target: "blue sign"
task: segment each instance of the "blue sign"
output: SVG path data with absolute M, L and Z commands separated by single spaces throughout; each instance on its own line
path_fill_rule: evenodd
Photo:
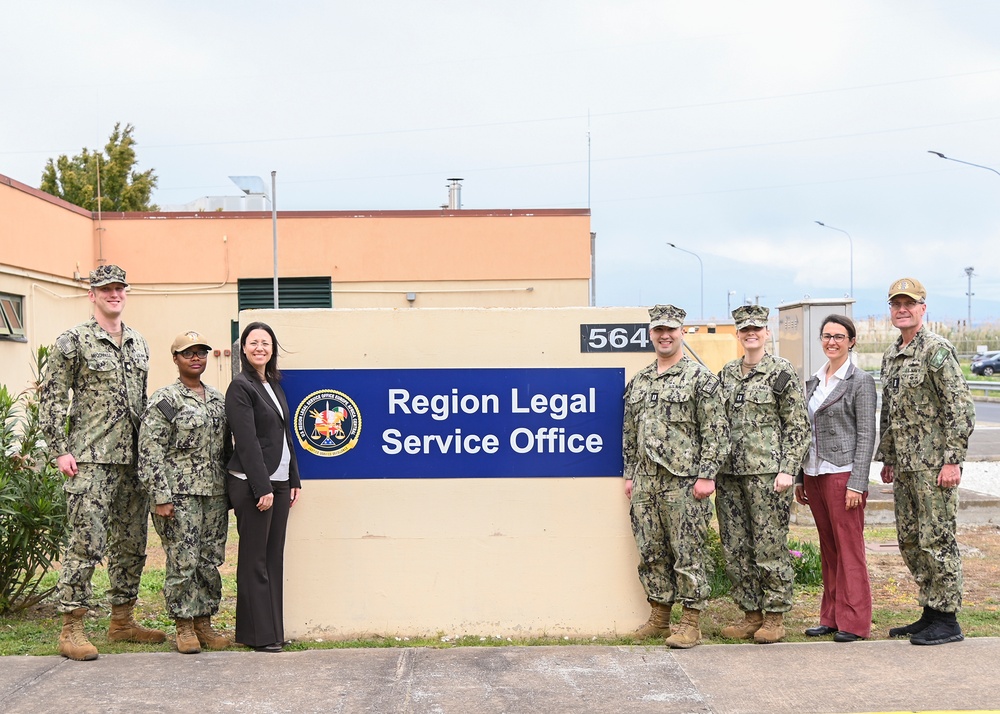
M 284 370 L 282 385 L 288 399 L 300 473 L 303 479 L 538 477 L 622 476 L 623 368 L 550 368 L 544 369 L 296 370 Z

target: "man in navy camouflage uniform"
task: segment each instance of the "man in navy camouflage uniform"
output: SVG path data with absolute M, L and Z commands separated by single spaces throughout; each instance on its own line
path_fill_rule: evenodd
M 884 483 L 893 483 L 897 537 L 900 551 L 919 588 L 918 602 L 924 607 L 921 617 L 910 625 L 890 629 L 891 637 L 909 636 L 911 644 L 934 645 L 964 640 L 956 615 L 961 608 L 963 583 L 961 558 L 956 538 L 956 516 L 961 469 L 975 422 L 975 409 L 953 345 L 924 327 L 926 290 L 918 280 L 905 278 L 895 281 L 888 289 L 891 323 L 900 330 L 900 337 L 885 352 L 881 366 L 882 406 L 880 425 L 881 439 L 874 460 L 883 462 L 881 476 Z
M 92 319 L 59 335 L 50 355 L 40 389 L 40 417 L 47 444 L 66 480 L 68 541 L 61 563 L 59 594 L 63 625 L 59 640 L 60 654 L 75 660 L 94 660 L 99 653 L 86 636 L 82 621 L 91 605 L 91 580 L 95 566 L 108 554 L 109 598 L 113 607 L 108 639 L 155 643 L 165 641 L 165 632 L 139 626 L 132 617 L 146 556 L 148 518 L 146 493 L 139 483 L 136 468 L 138 427 L 145 406 L 149 356 L 147 344 L 141 335 L 121 322 L 128 286 L 123 269 L 114 265 L 102 265 L 90 273 L 89 301 L 95 306 Z
M 224 562 L 228 528 L 228 502 L 225 465 L 232 451 L 232 441 L 226 418 L 224 394 L 201 381 L 211 349 L 204 337 L 194 330 L 177 335 L 171 346 L 171 355 L 180 375 L 176 381 L 158 390 L 151 396 L 140 430 L 138 475 L 149 493 L 154 525 L 163 545 L 166 556 L 166 572 L 163 589 L 167 609 L 176 622 L 176 647 L 180 653 L 194 654 L 206 649 L 223 649 L 231 645 L 231 639 L 211 628 L 211 616 L 217 613 L 222 595 L 221 577 L 218 568 Z
M 727 452 L 729 433 L 717 377 L 707 368 L 682 356 L 684 310 L 671 305 L 658 305 L 650 309 L 650 334 L 657 360 L 636 374 L 626 386 L 623 443 L 625 494 L 630 500 L 632 526 L 640 556 L 639 576 L 652 609 L 648 621 L 631 635 L 638 639 L 667 635 L 666 644 L 673 648 L 689 648 L 701 643 L 700 616 L 710 593 L 707 566 L 706 538 L 711 516 L 711 495 L 715 489 L 714 479 Z M 670 618 L 672 604 L 680 600 L 684 611 L 676 631 L 671 635 Z

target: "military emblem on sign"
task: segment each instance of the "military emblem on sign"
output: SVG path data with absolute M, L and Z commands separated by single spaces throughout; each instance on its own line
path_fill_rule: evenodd
M 342 455 L 358 444 L 362 423 L 360 411 L 356 403 L 344 393 L 336 390 L 320 390 L 310 394 L 300 402 L 295 413 L 295 428 L 296 436 L 302 448 L 313 454 L 323 457 L 330 457 Z

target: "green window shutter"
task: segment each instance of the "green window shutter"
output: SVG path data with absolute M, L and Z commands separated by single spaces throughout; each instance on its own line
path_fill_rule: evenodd
M 332 277 L 326 277 L 309 277 L 279 278 L 279 307 L 283 309 L 300 308 L 332 308 Z M 273 278 L 238 279 L 238 307 L 240 311 L 248 309 L 266 309 L 273 308 Z

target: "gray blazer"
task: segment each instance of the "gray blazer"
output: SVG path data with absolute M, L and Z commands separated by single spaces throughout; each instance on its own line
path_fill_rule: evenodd
M 836 465 L 854 464 L 847 487 L 858 492 L 867 492 L 871 461 L 876 441 L 876 389 L 873 377 L 851 363 L 844 379 L 840 381 L 812 417 L 812 436 L 815 441 L 819 458 Z M 806 381 L 806 399 L 808 403 L 819 383 L 819 378 L 814 375 Z M 799 481 L 803 478 L 800 472 Z

